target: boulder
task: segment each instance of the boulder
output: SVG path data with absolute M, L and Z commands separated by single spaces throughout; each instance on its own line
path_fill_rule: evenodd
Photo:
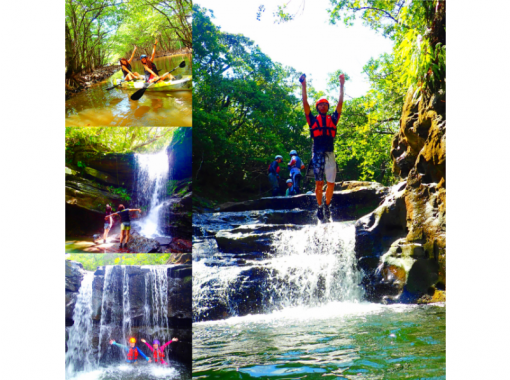
M 132 252 L 141 253 L 157 253 L 161 251 L 161 244 L 155 239 L 145 237 L 138 235 L 131 235 L 129 240 L 127 244 L 127 249 Z
M 271 251 L 272 245 L 276 232 L 283 230 L 295 229 L 299 229 L 301 226 L 291 225 L 266 225 L 258 224 L 256 225 L 247 225 L 229 230 L 219 231 L 215 236 L 219 251 L 227 253 L 247 253 L 256 252 L 260 255 L 264 255 L 264 253 Z
M 375 209 L 384 198 L 388 190 L 385 186 L 367 186 L 365 187 L 358 187 L 351 190 L 335 191 L 332 198 L 331 209 L 332 217 L 334 221 L 354 220 L 366 214 Z M 215 211 L 224 212 L 235 212 L 261 210 L 292 210 L 296 209 L 314 211 L 317 209 L 317 202 L 314 194 L 302 194 L 297 196 L 287 197 L 270 197 L 242 202 L 230 202 L 219 206 Z

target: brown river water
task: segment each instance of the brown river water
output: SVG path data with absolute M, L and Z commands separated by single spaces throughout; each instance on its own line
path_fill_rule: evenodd
M 192 126 L 192 90 L 174 91 L 155 91 L 147 90 L 141 99 L 133 102 L 130 98 L 134 91 L 118 87 L 109 91 L 105 90 L 112 86 L 112 80 L 123 77 L 120 70 L 106 80 L 97 84 L 85 91 L 74 96 L 65 102 L 66 114 L 66 126 Z M 190 55 L 174 55 L 176 56 L 155 58 L 155 63 L 161 75 L 177 67 L 183 59 L 186 63 L 186 67 L 175 70 L 172 75 L 192 75 Z M 143 76 L 143 67 L 138 59 L 134 59 L 131 64 L 134 70 Z

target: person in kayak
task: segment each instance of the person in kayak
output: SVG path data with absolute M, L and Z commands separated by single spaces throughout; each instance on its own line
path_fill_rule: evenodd
M 140 354 L 149 362 L 151 362 L 151 359 L 146 356 L 139 348 L 135 346 L 137 340 L 133 337 L 129 339 L 129 347 L 115 342 L 114 340 L 110 340 L 110 344 L 113 345 L 120 347 L 126 351 L 127 355 L 126 362 L 134 364 L 137 364 L 138 354 Z
M 154 49 L 153 47 L 152 55 L 150 61 L 145 53 L 139 57 L 144 68 L 145 79 L 146 83 L 151 83 L 155 81 L 168 79 L 173 80 L 174 76 L 168 72 L 160 77 L 159 75 L 159 71 L 156 66 L 154 62 L 155 54 L 156 53 L 157 39 L 154 44 Z
M 340 91 L 339 100 L 334 113 L 328 116 L 329 103 L 327 99 L 321 98 L 316 103 L 317 116 L 313 115 L 307 100 L 306 81 L 306 76 L 304 73 L 299 79 L 302 85 L 302 98 L 306 119 L 309 126 L 310 134 L 313 141 L 312 152 L 312 158 L 310 165 L 313 169 L 316 185 L 315 192 L 318 205 L 317 216 L 319 220 L 323 221 L 325 216 L 328 221 L 330 217 L 330 204 L 332 199 L 336 175 L 336 165 L 333 141 L 336 136 L 337 124 L 341 114 L 343 104 L 345 76 L 342 73 L 339 77 L 340 85 Z M 324 175 L 327 182 L 326 197 L 326 201 L 324 207 L 322 198 L 323 194 Z
M 137 211 L 141 213 L 141 209 L 126 209 L 124 205 L 120 204 L 118 208 L 119 211 L 110 215 L 112 216 L 119 215 L 121 219 L 121 227 L 120 244 L 119 248 L 126 248 L 129 239 L 130 233 L 130 227 L 131 227 L 130 223 L 131 221 L 129 212 L 133 212 Z M 122 246 L 124 241 L 124 247 Z M 105 219 L 106 220 L 107 216 Z
M 300 187 L 301 173 L 301 169 L 304 169 L 305 167 L 302 162 L 302 161 L 298 156 L 296 150 L 292 150 L 289 154 L 291 155 L 291 160 L 288 164 L 288 168 L 290 169 L 290 173 L 292 180 L 294 192 L 295 193 L 291 195 L 295 195 L 300 193 Z
M 279 173 L 280 169 L 279 164 L 283 161 L 283 157 L 280 155 L 276 155 L 274 161 L 269 165 L 268 170 L 268 176 L 272 189 L 272 196 L 277 196 L 279 193 Z
M 285 196 L 289 196 L 296 195 L 296 193 L 293 186 L 293 182 L 292 179 L 288 179 L 286 182 L 287 186 L 287 188 Z
M 173 342 L 177 342 L 178 340 L 179 339 L 174 337 L 173 339 L 167 342 L 161 346 L 159 340 L 153 340 L 153 346 L 152 346 L 143 339 L 141 339 L 142 342 L 146 344 L 153 354 L 152 356 L 154 363 L 159 363 L 163 365 L 169 365 L 163 359 L 165 355 L 164 350 L 167 346 Z
M 132 54 L 129 60 L 122 58 L 119 60 L 121 67 L 122 72 L 124 76 L 124 81 L 129 81 L 135 79 L 133 78 L 142 79 L 144 78 L 141 75 L 136 72 L 132 72 L 131 61 L 133 60 L 137 47 L 135 46 Z
M 113 218 L 111 217 L 112 211 L 112 207 L 108 204 L 106 205 L 105 218 L 104 228 L 103 241 L 103 245 L 104 243 L 105 245 L 108 234 L 113 225 Z

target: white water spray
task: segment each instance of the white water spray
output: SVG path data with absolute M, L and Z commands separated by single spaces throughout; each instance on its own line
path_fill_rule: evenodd
M 160 227 L 160 222 L 163 218 L 162 211 L 162 207 L 165 205 L 166 185 L 169 169 L 169 163 L 166 148 L 155 154 L 135 154 L 138 166 L 137 176 L 135 184 L 139 207 L 147 210 L 147 215 L 137 223 L 141 228 L 141 234 L 148 237 L 160 236 L 163 234 Z
M 78 371 L 89 371 L 95 368 L 95 362 L 92 353 L 92 331 L 93 325 L 91 317 L 92 313 L 91 301 L 92 297 L 92 285 L 94 277 L 92 272 L 86 272 L 82 281 L 79 291 L 73 315 L 74 324 L 69 331 L 68 350 L 65 356 L 66 364 L 66 377 L 72 377 Z

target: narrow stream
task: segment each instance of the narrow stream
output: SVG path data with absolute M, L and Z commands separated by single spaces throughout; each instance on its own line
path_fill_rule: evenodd
M 112 81 L 123 76 L 119 70 L 113 76 L 74 96 L 66 101 L 66 126 L 192 126 L 192 91 L 188 90 L 178 91 L 146 91 L 143 97 L 137 101 L 131 101 L 130 97 L 134 91 L 118 87 L 109 91 L 105 90 L 112 86 Z M 177 56 L 155 58 L 155 63 L 162 74 L 176 68 L 183 59 L 186 63 L 186 67 L 175 70 L 172 75 L 192 75 L 190 58 L 186 55 L 175 55 Z M 143 75 L 143 68 L 139 60 L 132 60 L 133 70 Z

